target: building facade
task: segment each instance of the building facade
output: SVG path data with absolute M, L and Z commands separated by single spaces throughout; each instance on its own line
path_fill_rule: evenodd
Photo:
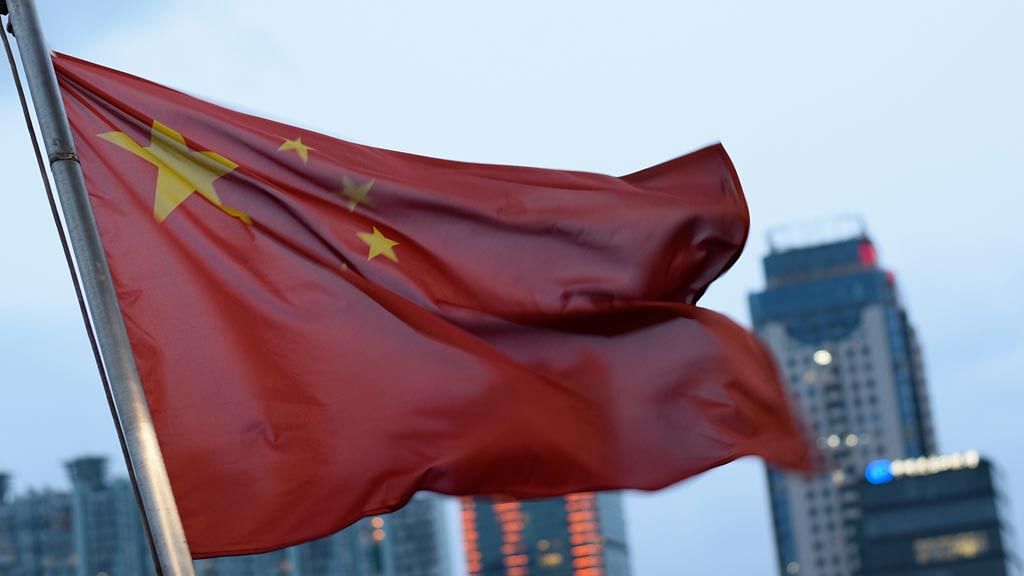
M 869 464 L 858 486 L 861 511 L 857 532 L 861 561 L 860 574 L 875 576 L 1006 576 L 1019 574 L 1017 562 L 1008 547 L 1009 541 L 1001 515 L 1001 497 L 996 475 L 992 465 L 974 452 L 892 461 L 882 458 Z
M 147 576 L 155 573 L 131 484 L 125 479 L 108 479 L 106 460 L 94 456 L 69 461 L 66 466 L 72 485 L 72 492 L 32 492 L 15 498 L 7 494 L 8 477 L 0 474 L 0 576 Z M 342 531 L 319 540 L 268 553 L 196 561 L 197 576 L 449 576 L 452 572 L 442 496 L 424 493 L 413 498 L 407 506 L 391 514 L 367 518 Z
M 72 508 L 72 538 L 78 576 L 134 574 L 141 576 L 151 575 L 155 573 L 132 485 L 125 479 L 108 479 L 106 459 L 101 457 L 82 457 L 65 464 L 72 484 L 71 500 Z
M 914 332 L 898 294 L 894 275 L 879 266 L 873 242 L 861 231 L 851 236 L 823 243 L 776 248 L 764 259 L 766 289 L 749 297 L 754 328 L 770 348 L 784 376 L 793 404 L 799 407 L 822 452 L 826 472 L 814 478 L 772 470 L 767 471 L 780 575 L 847 576 L 859 573 L 859 559 L 854 530 L 858 517 L 858 478 L 866 463 L 881 457 L 911 458 L 936 451 L 921 359 Z
M 4 490 L 0 489 L 0 576 L 77 576 L 77 559 L 74 552 L 72 537 L 72 504 L 68 494 L 47 491 L 43 492 L 31 492 L 16 499 L 4 498 Z M 6 476 L 0 483 L 5 484 Z
M 630 572 L 621 494 L 610 492 L 573 494 L 564 497 L 527 501 L 470 497 L 462 498 L 462 516 L 468 575 L 474 576 L 628 576 Z
M 423 493 L 416 495 L 406 506 L 394 513 L 366 518 L 340 532 L 318 540 L 281 550 L 262 554 L 202 560 L 196 562 L 198 576 L 450 576 L 451 566 L 448 551 L 448 541 L 444 517 L 444 499 L 438 495 Z

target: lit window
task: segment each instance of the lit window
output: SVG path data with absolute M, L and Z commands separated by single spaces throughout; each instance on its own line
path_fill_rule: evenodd
M 542 566 L 547 567 L 553 567 L 561 565 L 564 561 L 563 557 L 560 553 L 554 552 L 544 554 L 540 557 L 539 561 Z
M 915 560 L 918 565 L 937 563 L 943 563 L 974 558 L 986 552 L 989 548 L 988 536 L 982 530 L 927 538 L 916 539 L 913 544 Z

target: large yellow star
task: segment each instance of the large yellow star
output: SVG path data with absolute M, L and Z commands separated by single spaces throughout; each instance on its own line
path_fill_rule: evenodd
M 363 184 L 357 185 L 352 179 L 347 176 L 342 176 L 342 186 L 341 195 L 348 199 L 348 207 L 350 212 L 354 211 L 359 204 L 366 198 L 375 180 L 370 180 Z
M 298 155 L 304 164 L 308 162 L 309 151 L 316 149 L 302 143 L 301 137 L 297 137 L 292 140 L 285 139 L 278 149 L 278 151 L 283 151 L 294 150 Z
M 215 152 L 207 151 L 197 152 L 189 149 L 181 134 L 154 119 L 151 130 L 151 141 L 149 146 L 143 148 L 124 132 L 111 132 L 99 134 L 101 138 L 113 143 L 154 165 L 158 168 L 154 206 L 154 218 L 161 223 L 183 202 L 195 191 L 226 213 L 247 223 L 252 222 L 246 213 L 224 206 L 213 186 L 214 180 L 234 170 L 237 164 Z
M 393 262 L 398 262 L 398 259 L 392 247 L 399 245 L 399 242 L 391 240 L 385 236 L 374 226 L 371 233 L 357 233 L 358 237 L 369 246 L 369 251 L 367 261 L 371 261 L 376 257 L 382 255 Z

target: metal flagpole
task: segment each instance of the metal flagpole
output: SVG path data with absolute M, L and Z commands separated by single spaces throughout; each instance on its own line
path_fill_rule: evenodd
M 49 52 L 45 44 L 33 0 L 6 0 L 10 23 L 14 33 L 45 149 L 61 206 L 68 235 L 78 264 L 77 269 L 98 343 L 102 364 L 99 368 L 106 371 L 109 388 L 107 392 L 129 470 L 132 477 L 153 551 L 157 572 L 164 576 L 194 576 L 194 568 L 141 383 L 92 211 Z

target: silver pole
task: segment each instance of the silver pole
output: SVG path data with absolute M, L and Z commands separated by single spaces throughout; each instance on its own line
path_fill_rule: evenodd
M 49 52 L 46 46 L 33 0 L 6 0 L 10 19 L 57 192 L 98 343 L 103 366 L 107 372 L 115 424 L 122 439 L 126 461 L 134 481 L 144 521 L 151 540 L 157 571 L 164 576 L 194 576 L 194 568 L 128 338 L 92 211 Z

